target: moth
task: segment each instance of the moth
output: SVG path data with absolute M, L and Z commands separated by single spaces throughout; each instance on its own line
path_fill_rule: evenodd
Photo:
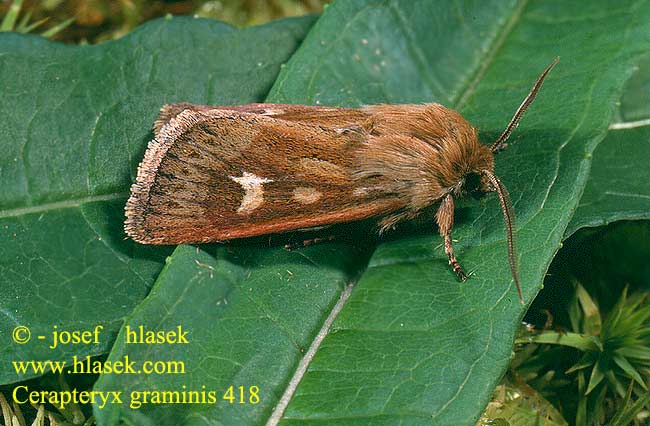
M 545 78 L 558 61 L 559 56 L 543 71 L 499 138 L 490 145 L 480 144 L 476 130 L 458 113 L 439 104 L 382 104 L 351 108 L 261 103 L 236 106 L 208 106 L 180 103 L 164 105 L 154 126 L 155 138 L 149 143 L 125 208 L 125 231 L 134 241 L 145 244 L 168 244 L 216 242 L 378 217 L 379 231 L 387 230 L 403 220 L 413 219 L 426 208 L 437 204 L 436 220 L 449 263 L 461 281 L 467 278 L 454 253 L 452 238 L 455 199 L 470 194 L 496 192 L 505 222 L 509 263 L 519 299 L 523 303 L 516 261 L 513 234 L 514 216 L 507 190 L 494 172 L 494 155 L 507 147 L 506 141 L 537 94 Z

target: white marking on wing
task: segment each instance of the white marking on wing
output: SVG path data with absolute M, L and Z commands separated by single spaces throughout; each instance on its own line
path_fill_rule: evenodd
M 240 214 L 244 213 L 247 214 L 254 210 L 263 204 L 263 184 L 266 183 L 272 182 L 272 180 L 259 177 L 251 173 L 244 171 L 242 176 L 240 177 L 229 176 L 229 178 L 241 185 L 245 192 L 240 206 L 237 211 Z

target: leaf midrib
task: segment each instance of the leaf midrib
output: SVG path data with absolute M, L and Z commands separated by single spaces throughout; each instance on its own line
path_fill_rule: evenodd
M 117 192 L 113 193 L 77 198 L 40 204 L 27 207 L 22 207 L 10 209 L 0 210 L 0 219 L 21 216 L 31 214 L 44 213 L 53 210 L 59 210 L 79 207 L 84 204 L 103 201 L 110 201 L 127 198 L 129 194 L 125 192 Z
M 519 21 L 522 15 L 524 10 L 528 4 L 529 0 L 521 0 L 514 9 L 512 15 L 501 28 L 498 35 L 495 37 L 491 47 L 487 50 L 483 60 L 474 73 L 474 77 L 467 82 L 465 90 L 460 91 L 460 95 L 452 101 L 453 106 L 456 110 L 460 110 L 468 99 L 474 93 L 477 86 L 483 79 L 487 70 L 493 63 L 497 53 L 507 38 L 511 34 L 512 30 Z

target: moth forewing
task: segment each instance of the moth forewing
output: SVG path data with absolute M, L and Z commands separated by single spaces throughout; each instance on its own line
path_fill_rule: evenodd
M 396 196 L 378 191 L 364 192 L 351 178 L 355 151 L 364 140 L 339 128 L 281 119 L 269 115 L 208 107 L 183 105 L 182 112 L 172 117 L 175 106 L 163 108 L 156 137 L 149 145 L 126 207 L 126 233 L 137 241 L 154 244 L 194 243 L 226 240 L 362 219 L 387 213 L 401 208 L 403 204 Z M 292 114 L 293 106 L 280 107 Z M 258 110 L 259 103 L 249 107 Z M 332 112 L 333 108 L 324 108 L 325 112 Z

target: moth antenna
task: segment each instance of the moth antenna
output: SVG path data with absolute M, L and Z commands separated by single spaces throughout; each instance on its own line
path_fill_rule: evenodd
M 497 152 L 503 149 L 505 142 L 509 137 L 512 132 L 517 126 L 519 121 L 528 107 L 534 100 L 546 77 L 553 68 L 559 61 L 561 57 L 557 56 L 549 66 L 540 74 L 529 93 L 517 110 L 506 128 L 496 141 L 492 144 L 490 148 L 492 152 Z
M 509 263 L 518 294 L 520 303 L 524 306 L 524 301 L 521 289 L 519 278 L 515 253 L 515 247 L 513 233 L 513 228 L 514 216 L 509 195 L 506 189 L 498 178 L 498 177 L 488 170 L 483 170 L 482 174 L 486 176 L 497 192 L 505 222 L 507 234 L 507 240 Z

